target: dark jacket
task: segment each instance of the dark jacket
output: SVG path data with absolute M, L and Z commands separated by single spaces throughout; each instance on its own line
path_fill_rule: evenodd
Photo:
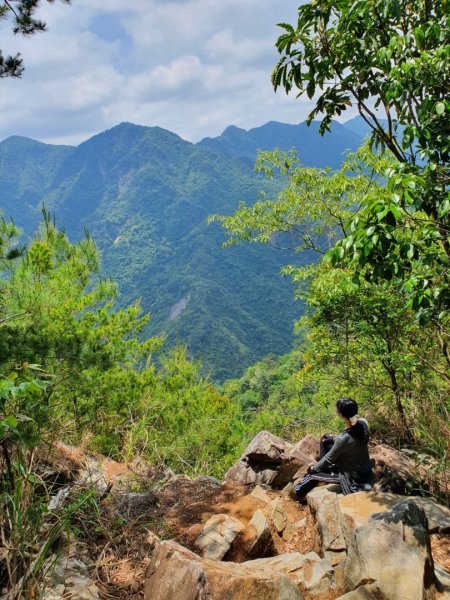
M 312 470 L 317 473 L 326 467 L 333 465 L 338 465 L 339 469 L 339 479 L 344 494 L 351 493 L 363 489 L 370 489 L 372 481 L 372 464 L 369 457 L 368 444 L 370 432 L 368 422 L 364 419 L 360 417 L 359 422 L 363 425 L 364 431 L 362 438 L 358 438 L 352 435 L 352 427 L 346 429 L 336 437 L 333 445 L 329 452 L 320 460 L 315 464 Z

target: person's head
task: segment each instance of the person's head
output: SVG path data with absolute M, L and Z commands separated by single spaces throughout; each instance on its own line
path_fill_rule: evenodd
M 353 417 L 357 415 L 358 411 L 358 406 L 356 402 L 352 398 L 344 397 L 339 399 L 336 403 L 336 409 L 339 415 L 349 420 Z

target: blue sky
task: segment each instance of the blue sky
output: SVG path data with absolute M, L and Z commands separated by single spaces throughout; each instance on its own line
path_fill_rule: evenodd
M 25 39 L 12 35 L 6 22 L 1 24 L 3 54 L 21 51 L 26 69 L 21 80 L 3 79 L 0 83 L 0 139 L 16 134 L 54 143 L 77 144 L 92 135 L 124 121 L 166 128 L 191 141 L 218 135 L 230 124 L 248 129 L 272 120 L 297 123 L 305 119 L 309 104 L 279 92 L 275 95 L 270 83 L 270 72 L 278 57 L 274 44 L 278 34 L 276 22 L 295 22 L 297 0 L 126 0 L 73 0 L 71 7 L 60 3 L 42 6 L 38 15 L 47 22 L 48 31 Z

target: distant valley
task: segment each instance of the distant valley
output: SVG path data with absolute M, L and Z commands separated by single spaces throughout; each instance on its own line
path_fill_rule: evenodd
M 139 297 L 144 311 L 152 313 L 146 335 L 165 332 L 169 343 L 181 342 L 187 346 L 190 353 L 202 361 L 205 372 L 218 382 L 240 375 L 246 367 L 268 354 L 282 354 L 292 348 L 293 324 L 302 312 L 302 306 L 294 301 L 291 282 L 279 275 L 280 267 L 290 261 L 310 261 L 313 257 L 285 255 L 271 248 L 249 246 L 222 249 L 224 236 L 218 225 L 206 225 L 206 219 L 211 213 L 231 214 L 239 201 L 254 202 L 263 188 L 269 197 L 277 192 L 274 186 L 252 170 L 257 150 L 278 147 L 285 150 L 295 147 L 304 165 L 338 167 L 346 150 L 356 150 L 365 132 L 364 125 L 356 118 L 343 125 L 336 123 L 331 134 L 320 137 L 317 123 L 290 125 L 272 122 L 249 131 L 229 126 L 221 136 L 193 144 L 166 130 L 124 123 L 97 135 L 76 147 L 47 145 L 27 138 L 11 137 L 0 143 L 0 206 L 6 219 L 12 218 L 24 231 L 25 237 L 32 235 L 40 222 L 42 205 L 55 214 L 57 225 L 65 229 L 72 240 L 80 238 L 86 229 L 94 237 L 102 255 L 102 273 L 118 282 L 120 304 L 129 304 Z

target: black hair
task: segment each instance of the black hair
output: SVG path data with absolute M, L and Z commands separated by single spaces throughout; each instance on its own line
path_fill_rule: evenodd
M 336 408 L 342 416 L 349 419 L 354 416 L 358 413 L 358 406 L 355 400 L 351 398 L 347 397 L 341 397 L 336 403 Z
M 348 397 L 344 397 L 339 399 L 336 403 L 336 408 L 340 415 L 348 419 L 358 414 L 358 405 L 356 401 Z M 365 428 L 361 422 L 357 421 L 356 425 L 353 425 L 347 429 L 348 433 L 353 437 L 357 439 L 362 439 L 366 434 Z

